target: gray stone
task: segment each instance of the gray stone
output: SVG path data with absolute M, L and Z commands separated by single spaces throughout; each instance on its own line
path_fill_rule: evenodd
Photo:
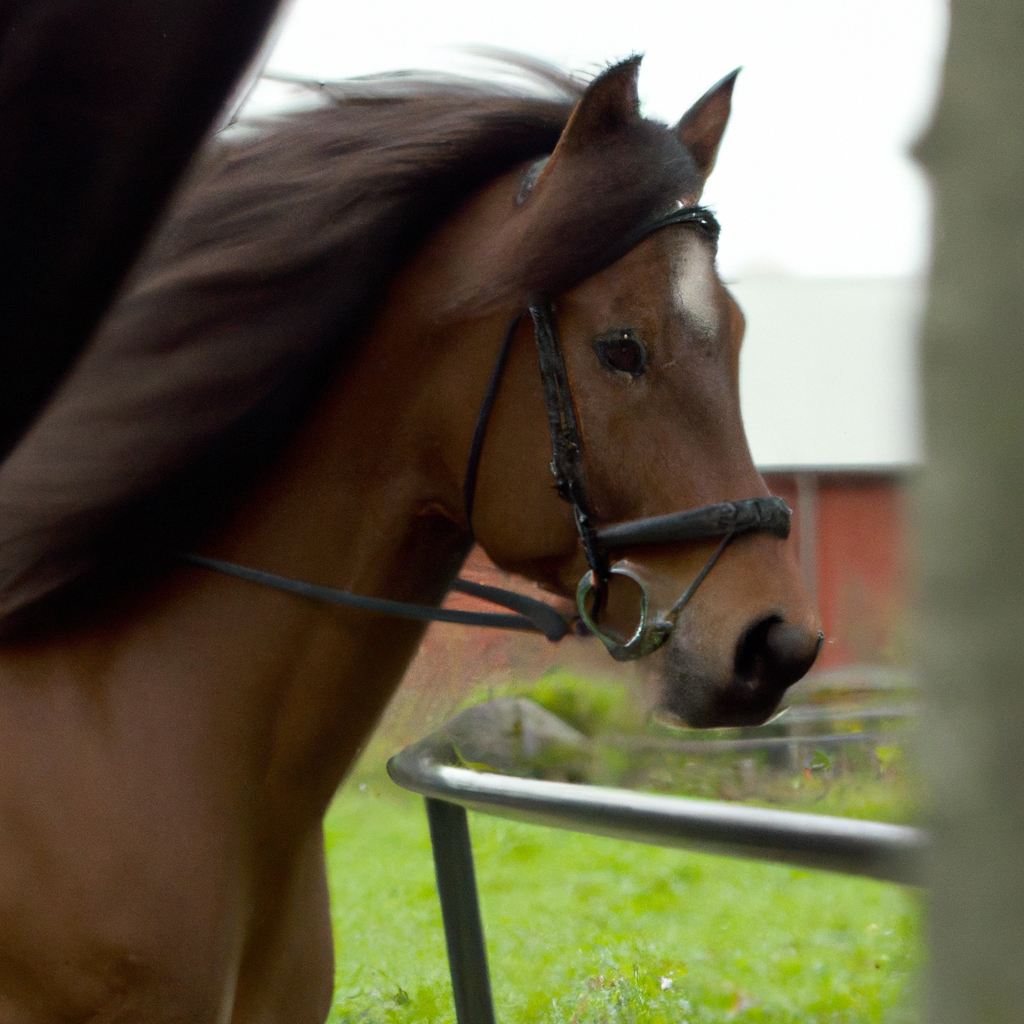
M 546 778 L 566 778 L 581 777 L 589 755 L 590 742 L 586 736 L 528 698 L 503 697 L 472 706 L 454 717 L 441 731 L 441 735 L 453 743 L 460 761 L 468 767 L 522 776 Z

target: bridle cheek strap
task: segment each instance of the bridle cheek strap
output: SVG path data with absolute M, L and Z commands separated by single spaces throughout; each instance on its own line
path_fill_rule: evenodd
M 463 495 L 464 513 L 467 525 L 472 535 L 472 513 L 475 501 L 476 486 L 482 451 L 493 406 L 499 390 L 516 332 L 525 314 L 518 314 L 507 327 L 480 406 L 475 425 L 463 483 Z
M 541 375 L 548 418 L 552 449 L 551 469 L 559 496 L 571 504 L 577 529 L 591 570 L 598 582 L 599 590 L 606 583 L 609 573 L 608 561 L 599 542 L 584 484 L 582 442 L 552 304 L 547 302 L 530 306 L 529 311 L 533 321 Z

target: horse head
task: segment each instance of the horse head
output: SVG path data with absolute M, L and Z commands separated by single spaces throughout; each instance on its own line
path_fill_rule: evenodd
M 735 73 L 714 87 L 671 129 L 643 119 L 638 110 L 635 60 L 618 65 L 595 80 L 580 100 L 551 157 L 527 164 L 480 193 L 428 246 L 420 261 L 448 267 L 435 282 L 435 297 L 444 293 L 478 348 L 493 353 L 496 323 L 525 308 L 545 308 L 562 353 L 567 411 L 555 412 L 537 370 L 541 328 L 523 317 L 512 330 L 510 351 L 469 496 L 474 534 L 498 566 L 528 576 L 569 599 L 581 594 L 581 615 L 619 657 L 642 652 L 661 675 L 663 711 L 693 726 L 760 724 L 773 712 L 787 687 L 807 673 L 821 644 L 820 625 L 788 542 L 788 510 L 783 527 L 655 545 L 638 540 L 605 555 L 590 553 L 579 508 L 599 548 L 603 527 L 721 503 L 767 496 L 767 487 L 754 467 L 741 422 L 738 377 L 744 317 L 716 271 L 717 223 L 697 205 L 728 120 Z M 565 479 L 559 478 L 560 501 L 550 473 L 553 419 L 574 418 L 576 434 L 562 440 L 578 463 L 576 487 L 586 495 L 577 503 Z M 641 639 L 637 626 L 643 605 L 662 633 Z M 459 251 L 474 255 L 456 264 L 443 258 Z M 484 313 L 500 306 L 497 322 Z

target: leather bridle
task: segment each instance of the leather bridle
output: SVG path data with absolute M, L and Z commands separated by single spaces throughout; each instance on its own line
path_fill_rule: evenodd
M 762 496 L 598 527 L 588 500 L 584 473 L 582 440 L 564 360 L 553 303 L 544 301 L 530 305 L 551 438 L 552 454 L 551 468 L 559 496 L 569 503 L 589 568 L 577 587 L 578 618 L 589 631 L 598 636 L 616 660 L 633 660 L 654 652 L 671 635 L 680 614 L 728 546 L 739 535 L 762 532 L 786 539 L 790 530 L 791 511 L 779 497 Z M 183 554 L 183 561 L 245 580 L 322 601 L 422 621 L 439 621 L 541 632 L 555 642 L 571 631 L 573 624 L 548 604 L 508 590 L 457 579 L 450 588 L 515 611 L 513 615 L 464 611 L 375 598 L 313 584 L 205 556 Z M 614 553 L 628 547 L 699 542 L 719 538 L 715 551 L 678 600 L 662 617 L 651 617 L 647 589 L 639 576 L 626 566 L 610 561 Z M 471 525 L 478 470 L 490 416 L 517 329 L 523 318 L 520 313 L 507 328 L 477 417 L 464 479 L 464 508 L 467 524 Z M 609 580 L 615 575 L 629 578 L 640 587 L 640 621 L 632 637 L 624 642 L 602 630 L 596 622 Z M 693 224 L 712 234 L 718 227 L 708 210 L 693 206 L 680 208 L 642 224 L 608 252 L 605 267 L 616 261 L 655 231 L 675 224 Z

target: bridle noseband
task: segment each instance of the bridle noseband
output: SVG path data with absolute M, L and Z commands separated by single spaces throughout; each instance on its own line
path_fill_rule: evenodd
M 575 524 L 590 568 L 578 585 L 576 598 L 580 621 L 602 641 L 615 660 L 634 660 L 656 651 L 672 633 L 681 612 L 732 541 L 745 533 L 767 533 L 785 540 L 790 532 L 791 511 L 779 497 L 762 496 L 597 527 L 588 499 L 584 476 L 582 439 L 568 379 L 553 304 L 543 300 L 528 307 L 534 329 L 552 446 L 551 468 L 559 496 L 571 505 Z M 321 601 L 423 621 L 443 621 L 541 632 L 551 641 L 562 639 L 573 625 L 548 604 L 514 592 L 457 579 L 451 588 L 514 610 L 514 615 L 462 611 L 369 597 L 318 585 L 203 556 L 185 554 L 180 557 L 190 564 Z M 651 618 L 648 592 L 641 578 L 627 566 L 609 561 L 613 553 L 628 547 L 699 542 L 714 539 L 720 541 L 710 558 L 674 605 L 661 617 Z M 478 471 L 488 424 L 513 341 L 524 314 L 518 314 L 507 328 L 477 418 L 464 477 L 464 512 L 470 530 Z M 625 643 L 602 630 L 596 623 L 608 583 L 614 575 L 631 579 L 641 590 L 639 625 Z M 717 225 L 709 212 L 697 206 L 681 208 L 642 224 L 610 250 L 605 265 L 615 262 L 652 233 L 670 225 L 690 223 L 717 233 Z

